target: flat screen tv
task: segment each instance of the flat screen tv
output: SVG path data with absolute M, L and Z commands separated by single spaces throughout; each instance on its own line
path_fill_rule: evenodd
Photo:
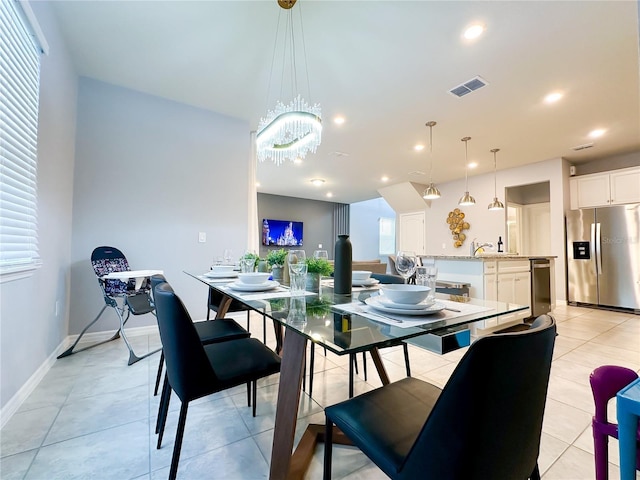
M 262 245 L 267 246 L 303 246 L 303 222 L 287 220 L 263 219 L 262 226 Z

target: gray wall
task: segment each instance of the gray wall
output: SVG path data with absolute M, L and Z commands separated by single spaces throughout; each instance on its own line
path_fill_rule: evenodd
M 379 219 L 382 217 L 396 219 L 396 213 L 382 197 L 370 200 L 356 203 L 350 205 L 350 237 L 352 245 L 354 260 L 368 260 L 380 258 L 383 263 L 387 263 L 388 255 L 379 255 Z
M 214 255 L 222 255 L 222 250 L 247 241 L 248 178 L 250 153 L 250 136 L 248 123 L 211 112 L 81 77 L 79 90 L 71 270 L 71 307 L 69 333 L 78 333 L 104 304 L 89 258 L 93 249 L 101 245 L 115 246 L 125 253 L 132 269 L 161 269 L 196 319 L 205 317 L 207 288 L 183 273 L 184 269 L 203 271 L 210 267 Z M 117 316 L 110 308 L 95 328 L 100 331 L 116 327 Z M 155 325 L 155 318 L 150 314 L 130 322 L 130 326 Z M 207 243 L 198 243 L 198 231 L 207 233 Z
M 39 249 L 43 264 L 31 277 L 0 284 L 0 404 L 3 409 L 10 400 L 56 349 L 67 335 L 73 180 L 77 85 L 77 77 L 49 5 L 45 2 L 31 2 L 32 7 L 50 46 L 49 56 L 42 56 L 38 142 L 38 219 Z M 57 300 L 60 306 L 57 317 L 54 310 Z
M 640 166 L 640 151 L 617 155 L 582 163 L 576 165 L 576 175 L 584 175 L 593 173 L 597 173 L 629 167 Z
M 318 249 L 318 245 L 322 243 L 322 248 L 328 251 L 329 259 L 333 259 L 336 236 L 334 235 L 333 216 L 334 202 L 327 202 L 258 193 L 258 223 L 257 227 L 259 234 L 257 238 L 261 239 L 262 227 L 262 219 L 266 218 L 284 220 L 303 221 L 303 248 L 308 256 L 312 255 L 314 250 Z M 260 246 L 260 256 L 264 257 L 270 249 L 276 248 Z

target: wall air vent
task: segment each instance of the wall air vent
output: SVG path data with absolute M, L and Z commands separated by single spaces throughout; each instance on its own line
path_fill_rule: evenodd
M 571 148 L 574 151 L 578 151 L 590 148 L 591 148 L 595 145 L 593 143 L 589 143 L 587 144 L 579 145 Z
M 339 151 L 333 151 L 328 154 L 329 156 L 342 157 L 347 157 L 351 155 L 348 153 L 343 152 Z
M 488 85 L 488 82 L 480 77 L 481 76 L 477 76 L 466 82 L 451 89 L 449 93 L 457 97 L 461 97 Z

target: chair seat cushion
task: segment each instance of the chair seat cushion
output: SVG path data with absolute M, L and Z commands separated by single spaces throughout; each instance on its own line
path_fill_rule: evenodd
M 195 328 L 202 343 L 206 345 L 208 344 L 231 340 L 242 338 L 247 338 L 251 335 L 247 330 L 242 327 L 235 321 L 231 319 L 218 319 L 199 322 L 194 322 Z
M 222 342 L 203 346 L 213 369 L 220 383 L 221 390 L 272 374 L 280 372 L 280 357 L 255 338 L 245 338 L 227 342 Z
M 439 388 L 415 378 L 406 378 L 335 405 L 326 408 L 325 413 L 328 419 L 341 429 L 357 446 L 387 474 L 391 475 L 399 470 L 415 441 L 441 392 Z M 358 425 L 368 425 L 365 432 Z

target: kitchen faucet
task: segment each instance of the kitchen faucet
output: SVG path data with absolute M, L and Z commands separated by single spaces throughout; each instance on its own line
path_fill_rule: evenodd
M 474 248 L 472 256 L 475 256 L 478 251 L 479 250 L 485 247 L 494 248 L 494 244 L 491 242 L 487 242 L 480 244 L 476 244 L 474 240 L 472 243 L 472 247 Z

